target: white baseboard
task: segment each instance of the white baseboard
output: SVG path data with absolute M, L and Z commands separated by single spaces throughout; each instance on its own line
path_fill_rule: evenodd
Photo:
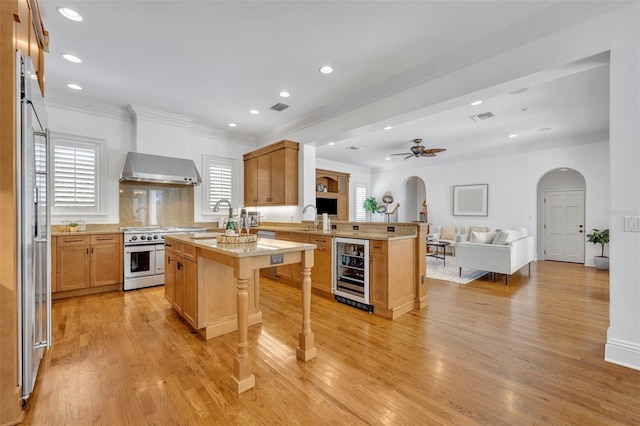
M 640 345 L 632 342 L 623 341 L 623 340 L 609 338 L 607 343 L 605 346 L 605 361 L 619 365 L 637 370 L 640 370 Z

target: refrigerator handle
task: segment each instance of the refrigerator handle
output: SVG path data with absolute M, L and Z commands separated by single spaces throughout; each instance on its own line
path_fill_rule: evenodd
M 39 225 L 38 221 L 39 215 L 38 209 L 39 189 L 37 185 L 34 185 L 35 193 L 34 206 L 34 210 L 35 222 L 34 220 L 35 227 L 34 238 L 38 238 L 39 230 Z

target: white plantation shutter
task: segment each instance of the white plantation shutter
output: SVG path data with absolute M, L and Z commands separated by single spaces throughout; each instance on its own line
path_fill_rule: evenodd
M 355 216 L 356 221 L 366 221 L 366 213 L 364 209 L 363 204 L 367 197 L 366 198 L 367 189 L 366 185 L 359 183 L 354 183 L 355 191 L 355 199 L 356 207 L 355 205 L 356 218 Z
M 213 213 L 213 209 L 216 203 L 221 199 L 227 199 L 234 206 L 233 194 L 235 167 L 235 162 L 231 160 L 208 156 L 204 156 L 205 182 L 205 211 L 209 213 Z M 228 207 L 225 203 L 221 212 L 227 212 Z
M 68 141 L 61 141 L 54 144 L 54 166 L 53 175 L 54 197 L 54 208 L 76 208 L 82 211 L 89 209 L 95 210 L 97 206 L 97 168 L 99 147 L 90 143 L 79 143 Z

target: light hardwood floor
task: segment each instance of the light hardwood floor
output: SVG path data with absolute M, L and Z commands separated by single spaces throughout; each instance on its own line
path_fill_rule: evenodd
M 296 360 L 295 349 L 300 322 L 300 291 L 272 281 L 262 283 L 263 325 L 250 327 L 250 349 L 257 387 L 239 396 L 228 387 L 237 334 L 233 333 L 204 342 L 167 306 L 162 287 L 122 293 L 110 293 L 53 302 L 54 347 L 48 352 L 34 394 L 27 408 L 27 425 L 119 425 L 274 424 L 285 425 L 346 424 L 429 425 L 446 424 L 527 425 L 531 424 L 624 425 L 640 423 L 640 372 L 603 362 L 609 306 L 608 273 L 577 265 L 549 262 L 533 263 L 530 278 L 524 269 L 510 278 L 508 287 L 500 277 L 495 283 L 485 278 L 466 285 L 430 280 L 428 284 L 429 306 L 391 321 L 313 295 L 312 320 L 318 351 L 318 358 L 306 363 Z

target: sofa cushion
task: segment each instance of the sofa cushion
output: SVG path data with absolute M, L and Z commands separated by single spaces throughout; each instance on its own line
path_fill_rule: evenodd
M 456 227 L 440 227 L 440 239 L 443 240 L 454 240 L 457 229 Z
M 497 233 L 495 232 L 483 232 L 471 231 L 471 233 L 469 241 L 473 243 L 490 244 L 492 243 Z
M 470 239 L 471 237 L 471 233 L 475 231 L 476 232 L 489 232 L 491 228 L 487 227 L 478 227 L 470 226 L 468 230 L 467 239 Z
M 517 227 L 517 228 L 498 231 L 494 239 L 492 244 L 499 245 L 504 245 L 514 241 L 518 240 L 527 236 L 529 231 L 523 227 Z

